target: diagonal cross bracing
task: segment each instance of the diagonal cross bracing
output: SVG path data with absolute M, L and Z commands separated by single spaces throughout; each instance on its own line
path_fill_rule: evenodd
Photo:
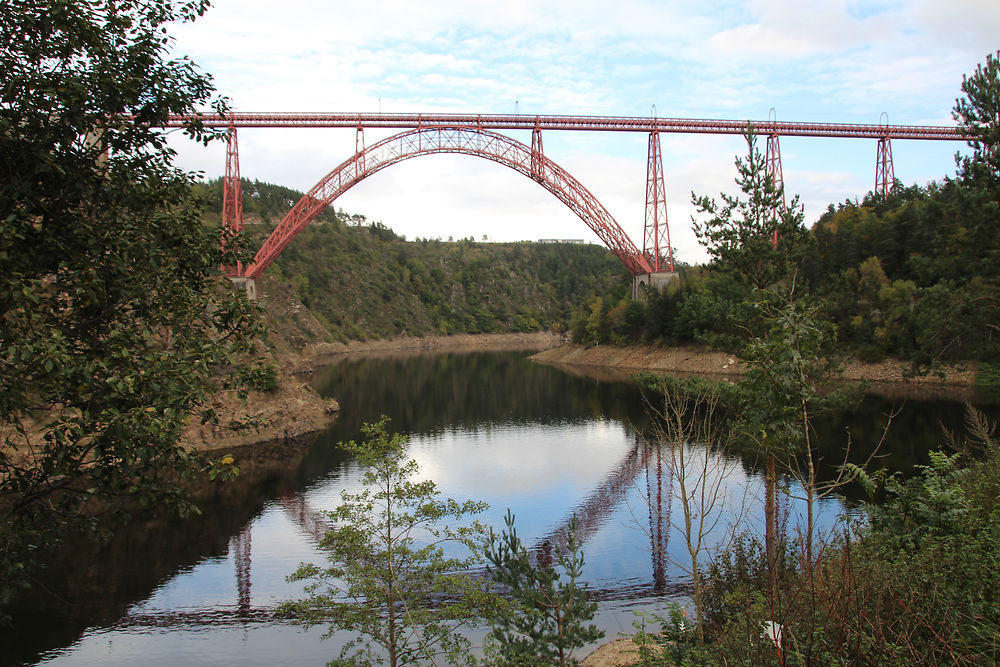
M 561 167 L 540 153 L 511 138 L 483 130 L 457 127 L 425 127 L 395 135 L 372 145 L 340 164 L 298 201 L 266 240 L 251 265 L 246 268 L 246 276 L 257 278 L 292 240 L 334 200 L 360 181 L 387 167 L 407 159 L 433 153 L 456 153 L 481 157 L 511 168 L 540 183 L 582 219 L 626 266 L 632 274 L 651 272 L 650 264 L 602 204 L 578 181 Z

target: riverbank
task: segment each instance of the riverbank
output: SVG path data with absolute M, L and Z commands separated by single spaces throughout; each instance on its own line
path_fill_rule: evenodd
M 559 347 L 542 351 L 531 358 L 536 361 L 554 365 L 580 368 L 587 367 L 613 370 L 629 374 L 641 371 L 661 373 L 713 376 L 721 381 L 735 381 L 747 371 L 743 362 L 734 355 L 698 346 L 666 347 L 636 345 L 619 347 L 610 345 L 592 346 L 567 344 Z M 913 376 L 905 362 L 894 360 L 867 363 L 856 360 L 848 360 L 843 369 L 843 377 L 849 381 L 866 382 L 871 390 L 885 395 L 916 398 L 962 400 L 973 397 L 977 365 L 973 363 L 963 366 L 945 366 L 930 374 Z
M 320 397 L 308 382 L 316 367 L 332 363 L 339 358 L 376 355 L 383 356 L 405 356 L 433 350 L 461 352 L 522 349 L 539 350 L 556 346 L 563 342 L 562 336 L 548 332 L 412 337 L 342 342 L 331 341 L 331 335 L 288 286 L 266 274 L 257 283 L 268 333 L 261 343 L 261 354 L 270 360 L 278 374 L 278 388 L 272 392 L 251 392 L 244 403 L 233 392 L 218 396 L 214 404 L 221 425 L 250 415 L 260 423 L 259 428 L 235 432 L 223 426 L 206 426 L 192 419 L 181 438 L 184 446 L 195 451 L 216 451 L 267 443 L 277 439 L 293 439 L 325 429 L 331 424 L 339 407 L 336 402 Z
M 462 334 L 449 336 L 409 337 L 363 341 L 306 343 L 300 347 L 288 346 L 286 336 L 279 342 L 272 339 L 272 348 L 279 375 L 278 389 L 273 392 L 251 392 L 244 404 L 234 395 L 220 398 L 216 405 L 221 425 L 250 414 L 262 423 L 260 428 L 243 432 L 234 432 L 222 426 L 209 426 L 192 422 L 185 431 L 183 440 L 186 447 L 199 451 L 227 450 L 285 438 L 296 438 L 327 428 L 334 418 L 339 407 L 336 402 L 320 397 L 308 381 L 316 368 L 347 358 L 390 357 L 401 358 L 433 352 L 470 352 L 550 349 L 563 343 L 562 335 L 547 332 L 526 333 Z
M 363 341 L 350 341 L 346 343 L 320 343 L 307 346 L 303 352 L 303 358 L 320 365 L 340 356 L 358 357 L 375 356 L 409 356 L 430 351 L 443 352 L 474 352 L 530 350 L 547 350 L 565 343 L 562 335 L 549 332 L 521 333 L 458 334 L 446 336 L 408 337 Z

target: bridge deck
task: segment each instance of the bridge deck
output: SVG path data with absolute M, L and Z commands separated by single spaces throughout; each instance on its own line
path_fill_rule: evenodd
M 552 130 L 650 132 L 741 135 L 751 126 L 757 134 L 808 137 L 898 139 L 960 141 L 967 139 L 958 127 L 868 124 L 795 122 L 607 116 L 468 114 L 348 113 L 256 112 L 233 112 L 225 116 L 199 115 L 200 120 L 208 126 L 246 128 L 285 127 L 318 128 L 376 128 L 399 129 L 441 127 L 455 127 L 496 130 Z M 194 115 L 171 115 L 167 127 L 179 127 L 193 119 Z

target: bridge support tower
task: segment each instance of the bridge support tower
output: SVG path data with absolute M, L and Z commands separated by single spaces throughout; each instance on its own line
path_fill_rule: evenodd
M 252 301 L 257 300 L 256 282 L 254 278 L 246 276 L 229 276 L 235 289 L 241 289 L 245 291 L 248 298 Z
M 673 271 L 656 271 L 648 273 L 640 273 L 635 275 L 633 279 L 633 291 L 632 298 L 636 300 L 644 298 L 644 288 L 649 287 L 661 291 L 677 278 L 678 274 Z

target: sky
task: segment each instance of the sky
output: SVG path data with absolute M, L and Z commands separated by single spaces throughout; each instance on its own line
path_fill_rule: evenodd
M 374 0 L 347 2 L 324 0 L 219 0 L 199 21 L 173 26 L 175 54 L 190 56 L 238 111 L 468 113 L 650 116 L 823 122 L 955 125 L 951 114 L 964 75 L 1000 48 L 1000 3 L 995 0 L 917 0 L 858 2 L 839 0 L 600 0 Z M 379 221 L 408 238 L 484 238 L 501 241 L 570 238 L 599 242 L 595 234 L 547 190 L 509 168 L 472 156 L 429 155 L 402 162 L 364 180 L 332 203 L 338 208 Z M 642 243 L 648 137 L 641 133 L 545 132 L 545 154 L 575 176 L 608 210 L 638 246 Z M 734 158 L 747 152 L 742 137 L 661 134 L 671 239 L 680 260 L 695 263 L 707 259 L 692 230 L 692 193 L 714 196 L 736 192 Z M 832 203 L 862 198 L 875 182 L 876 141 L 786 137 L 780 141 L 786 193 L 801 197 L 808 226 Z M 355 151 L 354 129 L 242 129 L 238 131 L 241 175 L 306 191 Z M 907 185 L 940 179 L 955 173 L 954 155 L 964 143 L 897 141 L 892 144 L 896 177 Z M 216 178 L 225 170 L 225 147 L 219 142 L 206 148 L 185 142 L 178 132 L 172 138 L 180 166 Z M 368 146 L 393 132 L 369 130 L 364 133 Z M 530 132 L 509 132 L 512 137 L 530 145 Z

